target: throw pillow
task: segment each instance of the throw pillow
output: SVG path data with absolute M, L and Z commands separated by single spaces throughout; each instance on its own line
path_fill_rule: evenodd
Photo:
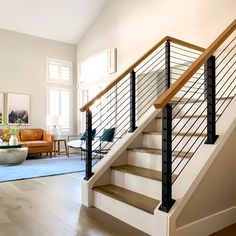
M 103 141 L 112 142 L 114 137 L 115 129 L 116 128 L 107 128 L 109 129 L 104 129 L 104 131 L 101 137 L 101 141 Z

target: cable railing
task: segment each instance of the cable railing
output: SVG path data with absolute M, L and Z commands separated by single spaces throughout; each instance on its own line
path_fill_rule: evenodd
M 171 79 L 171 72 L 178 68 L 190 67 L 196 58 L 205 49 L 174 38 L 166 36 L 129 68 L 80 109 L 82 112 L 86 112 L 86 145 L 82 148 L 86 155 L 86 174 L 85 179 L 89 180 L 93 174 L 92 169 L 92 164 L 96 163 L 92 159 L 99 160 L 111 150 L 123 136 L 130 132 L 134 132 L 139 125 L 141 118 L 159 97 L 170 87 L 173 82 Z M 97 134 L 93 138 L 93 133 Z
M 178 122 L 172 126 L 172 132 L 175 133 L 172 137 L 172 152 L 178 153 L 172 160 L 172 176 L 174 173 L 176 177 L 172 184 L 176 181 L 177 178 L 184 169 L 192 157 L 206 138 L 207 124 L 207 115 L 203 115 L 207 113 L 207 101 L 206 92 L 210 89 L 206 85 L 208 79 L 211 79 L 207 73 L 207 68 L 204 72 L 196 81 L 197 83 L 203 77 L 202 87 L 206 88 L 200 93 L 197 92 L 201 87 L 192 92 L 191 96 L 187 96 L 193 88 L 193 85 L 180 97 L 176 95 L 179 99 L 172 107 L 172 114 L 175 113 L 172 117 L 172 121 L 178 117 Z M 236 61 L 236 37 L 234 37 L 228 45 L 223 49 L 225 50 L 229 49 L 226 55 L 219 54 L 214 60 L 216 60 L 216 73 L 215 77 L 216 83 L 215 87 L 217 92 L 215 94 L 216 98 L 215 104 L 216 108 L 215 113 L 216 117 L 215 122 L 217 122 L 236 94 L 236 65 L 235 67 Z M 177 143 L 173 142 L 181 135 Z M 198 94 L 198 97 L 194 97 L 195 94 Z M 195 122 L 191 122 L 193 117 Z M 183 123 L 183 119 L 185 119 L 184 125 Z M 184 145 L 180 144 L 184 141 Z M 180 154 L 184 151 L 184 155 Z M 187 155 L 189 159 L 185 159 Z M 218 72 L 217 69 L 221 66 Z M 180 132 L 184 133 L 182 136 Z M 231 49 L 230 46 L 234 46 Z
M 218 137 L 216 124 L 235 96 L 236 92 L 236 36 L 235 38 L 236 20 L 227 27 L 227 28 L 189 67 L 185 70 L 178 69 L 174 71 L 174 82 L 170 88 L 162 94 L 162 96 L 155 101 L 154 106 L 157 108 L 162 108 L 162 203 L 159 209 L 168 212 L 171 208 L 175 201 L 172 197 L 172 186 L 185 168 L 202 143 L 209 144 L 214 144 Z

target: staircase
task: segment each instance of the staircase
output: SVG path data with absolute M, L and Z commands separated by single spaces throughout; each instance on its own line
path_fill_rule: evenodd
M 88 134 L 87 141 L 86 176 L 83 185 L 83 203 L 88 206 L 94 206 L 143 231 L 150 235 L 171 235 L 169 226 L 175 227 L 175 222 L 169 219 L 177 210 L 181 202 L 180 195 L 185 196 L 192 183 L 183 183 L 184 187 L 180 189 L 179 177 L 184 173 L 195 173 L 191 176 L 193 184 L 194 178 L 199 177 L 201 170 L 193 167 L 191 163 L 196 162 L 205 146 L 211 145 L 206 151 L 203 162 L 207 163 L 211 153 L 220 145 L 221 140 L 217 143 L 217 124 L 235 99 L 236 90 L 235 63 L 235 38 L 230 38 L 236 27 L 236 20 L 206 49 L 167 36 L 159 42 L 120 76 L 110 84 L 93 99 L 82 107 L 80 111 L 86 111 L 87 119 L 86 125 Z M 97 167 L 92 169 L 92 158 L 97 158 L 92 149 L 97 145 L 92 141 L 91 134 L 95 126 L 101 134 L 104 127 L 116 127 L 116 138 L 111 145 L 111 150 L 100 163 Z M 223 47 L 222 52 L 217 52 L 216 58 L 211 56 L 219 46 Z M 100 98 L 100 103 L 96 105 L 96 109 L 88 109 Z M 197 55 L 191 62 L 192 55 Z
M 162 139 L 162 123 L 161 114 L 158 114 L 147 126 L 128 148 L 124 151 L 123 156 L 125 156 L 125 164 L 121 165 L 112 165 L 110 168 L 110 175 L 109 184 L 97 186 L 93 187 L 94 193 L 94 206 L 145 232 L 151 235 L 153 231 L 154 213 L 155 210 L 159 205 L 162 199 L 162 151 L 161 147 Z M 198 139 L 198 142 L 202 142 L 206 137 L 206 133 L 199 134 L 199 133 L 194 134 L 194 127 L 188 133 L 186 126 L 183 132 L 179 133 L 180 138 L 184 137 L 183 143 L 188 145 L 179 146 L 172 154 L 172 162 L 175 158 L 172 169 L 175 170 L 172 176 L 172 181 L 173 183 L 193 155 L 193 153 L 188 151 L 190 145 Z M 179 125 L 181 128 L 189 119 L 189 126 L 195 123 L 196 116 L 183 116 Z M 178 122 L 180 118 L 177 116 L 173 121 L 174 124 Z M 202 115 L 199 120 L 199 124 L 202 119 L 206 118 L 206 115 Z M 192 141 L 188 143 L 188 140 L 189 136 L 193 136 Z M 180 140 L 175 139 L 173 146 Z M 140 219 L 148 219 L 141 223 Z M 221 101 L 226 100 L 223 97 Z M 139 142 L 138 146 L 134 145 Z M 218 118 L 221 114 L 217 114 Z M 188 105 L 189 105 L 193 102 L 191 101 Z

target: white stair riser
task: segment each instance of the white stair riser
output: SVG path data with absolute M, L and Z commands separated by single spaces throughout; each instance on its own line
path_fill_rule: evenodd
M 107 213 L 136 228 L 150 235 L 151 235 L 153 231 L 154 221 L 154 215 L 150 214 L 132 206 L 117 200 L 101 193 L 94 191 L 94 206 Z
M 134 151 L 128 151 L 128 164 L 131 165 L 155 170 L 162 171 L 162 159 L 161 155 L 157 154 L 146 153 Z M 174 173 L 174 174 L 178 175 L 181 170 L 182 170 L 183 166 L 187 163 L 188 159 L 189 158 L 179 157 L 175 158 L 173 155 L 172 160 L 174 160 L 174 161 L 172 165 L 172 170 L 176 169 Z M 178 164 L 178 168 L 177 166 Z
M 135 175 L 128 173 L 116 170 L 112 170 L 111 175 L 111 183 L 120 187 L 128 189 L 128 190 L 136 192 L 147 196 L 156 199 L 160 200 L 161 198 L 161 183 L 162 182 L 151 179 L 140 176 Z
M 195 149 L 204 138 L 205 140 L 205 137 L 201 136 L 202 137 L 192 136 L 194 137 L 188 136 L 184 136 L 186 137 L 181 136 L 177 136 L 173 142 L 172 143 L 172 150 L 187 151 L 193 152 Z M 143 134 L 143 147 L 152 148 L 162 149 L 162 136 L 158 134 Z
M 173 132 L 177 132 L 181 131 L 182 133 L 189 132 L 194 132 L 197 130 L 201 131 L 206 128 L 207 123 L 207 119 L 206 117 L 203 117 L 199 118 L 181 118 L 183 119 L 177 118 L 172 120 L 172 124 Z M 160 119 L 156 119 L 156 129 L 157 131 L 161 131 L 162 129 L 162 120 Z
M 128 151 L 128 164 L 131 165 L 145 168 L 150 169 L 157 170 L 161 171 L 162 167 L 161 159 L 161 155 L 157 154 L 145 153 L 144 152 Z

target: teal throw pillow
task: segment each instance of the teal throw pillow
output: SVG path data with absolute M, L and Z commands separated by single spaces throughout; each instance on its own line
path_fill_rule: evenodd
M 101 137 L 101 141 L 103 141 L 112 142 L 114 137 L 115 129 L 116 128 L 107 128 L 109 129 L 104 129 L 104 131 Z
M 87 132 L 88 131 L 84 132 L 80 139 L 80 140 L 84 140 L 84 142 L 87 138 Z M 96 134 L 96 128 L 92 130 L 92 138 L 93 140 Z

